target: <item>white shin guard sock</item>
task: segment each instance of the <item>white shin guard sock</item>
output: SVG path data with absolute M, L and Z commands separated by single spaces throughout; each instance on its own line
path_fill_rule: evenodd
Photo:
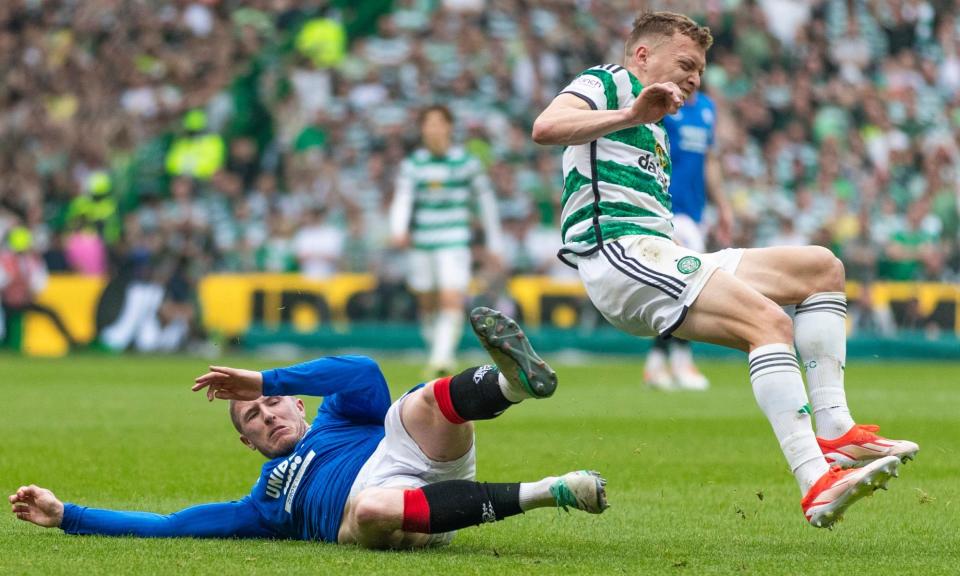
M 750 378 L 757 403 L 768 419 L 779 442 L 782 450 L 803 494 L 829 469 L 811 427 L 810 409 L 796 357 L 792 347 L 786 344 L 769 344 L 754 349 L 749 355 Z
M 437 315 L 437 319 L 429 364 L 434 367 L 450 367 L 455 363 L 454 357 L 462 334 L 464 315 L 461 310 L 441 309 Z
M 795 323 L 795 344 L 805 367 L 807 383 L 818 435 L 828 439 L 838 438 L 852 428 L 854 423 L 847 404 L 844 386 L 844 369 L 846 353 L 846 298 L 843 292 L 825 292 L 812 295 L 796 307 Z
M 550 506 L 556 506 L 556 501 L 549 489 L 557 477 L 548 477 L 536 482 L 521 483 L 518 492 L 520 509 L 525 512 L 531 509 Z

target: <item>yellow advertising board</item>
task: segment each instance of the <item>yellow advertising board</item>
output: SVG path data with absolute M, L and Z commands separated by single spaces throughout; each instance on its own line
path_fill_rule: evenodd
M 88 343 L 94 340 L 96 333 L 95 317 L 97 306 L 106 283 L 103 279 L 96 277 L 73 275 L 54 275 L 36 302 L 57 314 L 76 342 Z M 29 355 L 38 356 L 61 356 L 67 353 L 69 346 L 48 316 L 35 313 L 27 313 L 24 318 L 22 350 Z
M 376 277 L 368 274 L 347 274 L 320 281 L 308 279 L 298 274 L 211 274 L 202 279 L 198 287 L 199 318 L 205 330 L 229 337 L 240 337 L 253 326 L 307 333 L 332 323 L 344 325 L 356 320 L 373 321 L 377 318 L 351 318 L 351 300 L 363 296 L 370 297 L 376 286 Z M 867 288 L 851 282 L 847 287 L 848 300 L 890 310 L 897 323 L 913 327 L 934 325 L 944 332 L 960 333 L 960 286 L 953 284 L 923 283 L 877 283 Z M 58 315 L 76 342 L 86 345 L 95 341 L 99 330 L 109 323 L 124 305 L 124 286 L 109 285 L 103 279 L 72 275 L 53 275 L 38 302 Z M 508 282 L 508 293 L 516 303 L 523 322 L 532 328 L 541 325 L 564 328 L 577 325 L 581 316 L 590 307 L 581 284 L 575 280 L 562 282 L 541 276 L 519 276 Z M 55 356 L 67 353 L 67 343 L 47 316 L 31 312 L 25 315 L 22 348 L 28 355 Z

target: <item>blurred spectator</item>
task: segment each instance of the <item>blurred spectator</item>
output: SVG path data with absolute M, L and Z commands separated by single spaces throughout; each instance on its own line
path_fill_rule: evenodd
M 295 222 L 285 219 L 278 211 L 268 215 L 269 231 L 267 237 L 255 252 L 256 267 L 257 271 L 278 273 L 298 271 L 298 262 L 293 237 Z
M 528 136 L 532 117 L 565 80 L 596 61 L 618 62 L 629 8 L 574 0 L 394 1 L 392 12 L 369 14 L 364 27 L 342 21 L 326 2 L 281 0 L 29 2 L 0 2 L 0 231 L 23 221 L 51 266 L 104 276 L 111 261 L 125 261 L 136 249 L 183 259 L 210 271 L 296 270 L 325 275 L 341 270 L 368 270 L 389 285 L 401 263 L 386 251 L 385 223 L 398 167 L 417 142 L 416 111 L 429 104 L 444 103 L 456 113 L 455 137 L 488 168 L 514 243 L 515 272 L 554 270 L 547 255 L 561 189 L 555 152 L 535 147 Z M 936 0 L 770 0 L 715 2 L 654 0 L 648 8 L 687 11 L 710 25 L 715 38 L 704 79 L 720 113 L 716 148 L 738 224 L 733 241 L 741 245 L 814 242 L 829 246 L 860 269 L 851 278 L 901 279 L 959 280 L 960 268 L 960 18 L 953 4 Z M 301 219 L 318 208 L 324 211 L 323 235 L 340 238 L 340 258 L 312 268 L 296 248 Z M 404 295 L 399 289 L 388 314 L 405 314 Z M 372 34 L 346 36 L 362 27 Z
M 117 202 L 111 195 L 112 189 L 112 180 L 106 172 L 98 170 L 92 172 L 87 176 L 84 193 L 73 200 L 67 208 L 66 223 L 69 228 L 77 230 L 88 228 L 101 237 L 106 243 L 111 244 L 118 240 L 120 233 Z
M 884 257 L 880 265 L 880 273 L 882 277 L 893 280 L 905 281 L 912 280 L 923 280 L 940 277 L 945 259 L 939 243 L 941 225 L 937 217 L 929 213 L 929 202 L 922 200 L 912 203 L 907 213 L 906 226 L 894 232 L 888 240 L 884 250 Z
M 65 236 L 63 250 L 64 257 L 71 270 L 83 275 L 102 276 L 107 273 L 107 250 L 102 238 L 94 232 L 93 227 L 87 226 L 86 219 L 79 219 L 68 230 Z
M 166 164 L 168 173 L 174 176 L 187 176 L 203 180 L 209 180 L 223 165 L 225 161 L 225 144 L 222 137 L 218 134 L 207 132 L 207 115 L 201 110 L 195 109 L 188 112 L 183 119 L 184 134 L 175 139 L 167 155 Z
M 556 279 L 578 278 L 576 271 L 561 262 L 556 256 L 561 247 L 560 237 L 552 225 L 548 226 L 540 224 L 537 214 L 531 212 L 527 216 L 518 218 L 504 218 L 504 254 L 507 255 L 505 264 L 510 275 L 529 274 L 537 274 L 550 276 Z
M 310 59 L 315 67 L 327 67 L 337 65 L 344 57 L 346 46 L 346 32 L 342 23 L 334 19 L 326 18 L 316 18 L 305 23 L 297 35 L 295 42 L 297 50 Z
M 340 261 L 343 255 L 345 240 L 343 231 L 338 227 L 330 224 L 326 221 L 327 213 L 324 208 L 316 207 L 305 217 L 293 239 L 293 243 L 300 270 L 306 277 L 316 280 L 328 278 L 336 274 L 340 267 Z
M 43 314 L 51 321 L 70 347 L 75 344 L 71 335 L 56 312 L 49 308 L 36 302 L 36 298 L 44 289 L 48 280 L 48 273 L 44 261 L 33 249 L 33 238 L 29 230 L 21 226 L 16 226 L 7 231 L 5 244 L 0 248 L 0 341 L 19 349 L 22 332 L 23 315 L 28 312 Z
M 181 349 L 186 343 L 195 314 L 193 287 L 185 275 L 185 264 L 182 259 L 172 261 L 168 259 L 161 261 L 145 250 L 136 250 L 129 256 L 117 280 L 123 288 L 123 295 L 119 313 L 115 320 L 101 331 L 100 339 L 104 346 L 113 351 L 124 351 L 132 348 L 139 352 L 171 352 Z

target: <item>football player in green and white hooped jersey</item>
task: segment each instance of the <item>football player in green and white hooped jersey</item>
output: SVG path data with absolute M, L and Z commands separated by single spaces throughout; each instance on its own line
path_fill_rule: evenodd
M 495 194 L 480 160 L 452 144 L 454 120 L 451 112 L 445 106 L 435 105 L 423 109 L 419 119 L 423 146 L 403 161 L 400 167 L 390 214 L 391 233 L 395 247 L 410 248 L 408 264 L 408 286 L 417 294 L 422 336 L 430 349 L 427 371 L 431 375 L 449 372 L 454 366 L 456 349 L 461 337 L 465 302 L 471 274 L 471 253 L 470 248 L 473 207 L 477 205 L 484 228 L 488 257 L 496 261 L 501 253 L 502 237 Z
M 847 406 L 844 385 L 846 296 L 843 264 L 826 249 L 816 246 L 726 250 L 706 255 L 680 246 L 674 241 L 669 186 L 671 175 L 669 144 L 662 122 L 698 89 L 712 38 L 710 31 L 681 14 L 655 12 L 638 15 L 625 45 L 624 63 L 595 66 L 576 77 L 535 120 L 532 137 L 539 144 L 565 145 L 561 260 L 577 268 L 592 303 L 615 327 L 638 336 L 662 335 L 715 343 L 749 352 L 750 380 L 758 403 L 770 422 L 803 495 L 801 506 L 808 521 L 816 527 L 832 526 L 850 504 L 887 482 L 902 460 L 915 456 L 917 444 L 879 437 L 876 427 L 856 425 Z M 805 364 L 811 408 L 796 356 L 797 351 Z M 797 305 L 795 321 L 782 310 L 782 305 Z M 811 415 L 816 418 L 817 436 L 812 429 Z M 855 468 L 844 471 L 829 464 Z

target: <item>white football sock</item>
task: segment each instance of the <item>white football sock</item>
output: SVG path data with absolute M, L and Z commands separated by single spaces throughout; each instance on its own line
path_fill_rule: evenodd
M 523 400 L 532 397 L 520 386 L 514 386 L 501 371 L 498 375 L 498 381 L 501 392 L 507 400 L 513 403 L 517 403 Z
M 436 314 L 432 312 L 420 314 L 420 333 L 425 345 L 428 349 L 432 349 L 436 322 Z
M 519 492 L 518 491 L 520 507 L 524 512 L 534 508 L 547 507 L 556 507 L 556 501 L 549 489 L 557 477 L 547 477 L 540 481 L 536 482 L 520 483 Z
M 829 469 L 811 427 L 810 410 L 798 364 L 792 347 L 786 344 L 769 344 L 754 349 L 749 355 L 750 378 L 757 403 L 768 419 L 779 442 L 783 452 L 803 494 Z
M 667 356 L 662 350 L 655 348 L 651 348 L 651 349 L 647 356 L 644 367 L 647 372 L 659 371 L 665 368 L 667 361 Z
M 429 364 L 433 367 L 451 367 L 454 363 L 454 356 L 462 334 L 464 315 L 462 310 L 442 309 L 437 315 L 436 325 Z
M 675 374 L 690 369 L 693 365 L 692 347 L 688 344 L 683 344 L 671 343 L 669 349 L 669 360 L 671 369 Z
M 818 435 L 824 438 L 833 439 L 843 435 L 853 427 L 854 423 L 848 407 L 844 387 L 844 368 L 846 353 L 846 298 L 843 292 L 825 292 L 812 295 L 797 306 L 794 323 L 796 346 L 805 367 L 807 383 Z

